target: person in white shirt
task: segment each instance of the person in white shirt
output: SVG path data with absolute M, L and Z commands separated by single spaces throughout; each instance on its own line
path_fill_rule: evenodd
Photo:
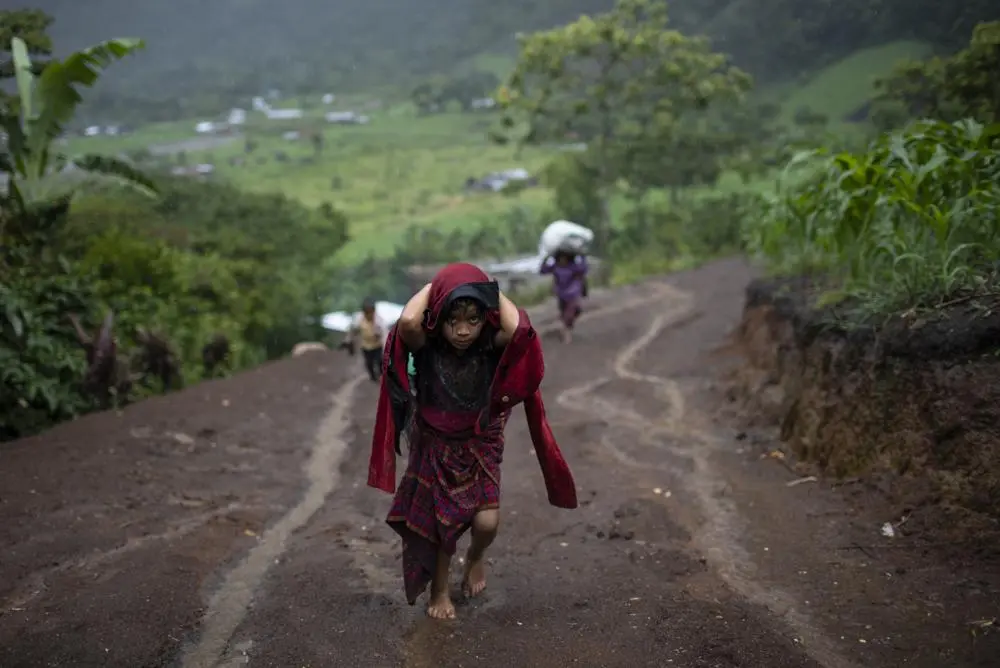
M 365 367 L 372 381 L 376 382 L 380 379 L 384 343 L 388 328 L 383 320 L 376 312 L 374 300 L 368 298 L 363 301 L 361 313 L 357 315 L 348 334 L 349 345 L 353 345 L 355 338 L 359 339 Z

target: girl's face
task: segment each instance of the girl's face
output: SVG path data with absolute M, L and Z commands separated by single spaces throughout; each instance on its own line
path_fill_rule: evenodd
M 573 259 L 569 254 L 560 253 L 556 258 L 556 262 L 558 266 L 564 267 L 570 265 Z
M 458 350 L 468 349 L 479 337 L 482 332 L 485 322 L 484 314 L 479 304 L 469 300 L 458 300 L 452 307 L 447 317 L 442 324 L 441 331 L 443 336 L 448 343 Z
M 373 307 L 363 308 L 363 313 L 365 318 L 370 321 L 374 319 L 375 314 L 375 310 Z

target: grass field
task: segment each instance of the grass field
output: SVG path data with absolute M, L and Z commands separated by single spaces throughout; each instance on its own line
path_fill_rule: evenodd
M 449 113 L 421 118 L 406 104 L 368 112 L 372 120 L 368 126 L 331 126 L 322 122 L 323 108 L 315 105 L 306 110 L 306 118 L 283 127 L 260 118 L 252 118 L 246 130 L 259 143 L 255 153 L 246 156 L 242 139 L 206 151 L 188 151 L 187 161 L 215 163 L 219 176 L 252 191 L 280 191 L 312 207 L 328 201 L 350 216 L 352 241 L 338 256 L 337 263 L 351 263 L 371 254 L 390 255 L 408 226 L 419 225 L 446 231 L 458 228 L 479 229 L 518 204 L 539 212 L 549 201 L 549 193 L 540 187 L 509 196 L 491 193 L 464 193 L 465 179 L 520 166 L 537 173 L 555 153 L 556 148 L 518 150 L 491 144 L 486 133 L 494 117 L 488 114 Z M 930 49 L 918 42 L 898 42 L 858 52 L 800 81 L 758 92 L 759 97 L 780 103 L 785 120 L 805 106 L 829 116 L 833 133 L 862 133 L 863 127 L 848 125 L 842 119 L 870 99 L 875 78 L 885 75 L 900 59 L 926 56 Z M 149 126 L 127 137 L 74 139 L 69 141 L 69 152 L 120 152 L 192 138 L 195 121 Z M 321 129 L 326 145 L 317 157 L 310 142 L 283 140 L 281 129 Z M 501 57 L 484 55 L 474 66 L 501 70 L 510 64 Z M 771 184 L 771 178 L 744 185 L 728 179 L 716 189 L 765 188 Z M 343 108 L 362 104 L 363 99 L 345 101 Z M 616 214 L 625 208 L 617 201 L 611 209 Z M 284 162 L 274 158 L 279 150 L 288 156 Z M 286 101 L 280 107 L 309 101 Z M 245 160 L 241 165 L 230 164 L 231 160 Z

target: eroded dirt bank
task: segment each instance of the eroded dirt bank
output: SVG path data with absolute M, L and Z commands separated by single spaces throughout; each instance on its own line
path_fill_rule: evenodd
M 810 307 L 812 292 L 803 281 L 757 281 L 747 287 L 745 307 L 737 338 L 747 363 L 736 375 L 735 391 L 751 426 L 779 426 L 781 439 L 798 461 L 797 467 L 880 490 L 909 526 L 935 541 L 974 550 L 1000 551 L 998 524 L 1000 517 L 1000 309 L 1000 298 L 991 306 L 961 301 L 933 316 L 909 314 L 874 329 L 848 331 L 836 325 L 836 313 Z

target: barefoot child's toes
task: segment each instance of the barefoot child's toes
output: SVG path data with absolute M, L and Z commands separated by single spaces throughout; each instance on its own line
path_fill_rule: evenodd
M 469 561 L 466 569 L 466 573 L 463 582 L 463 593 L 469 598 L 477 596 L 485 590 L 486 586 L 486 577 L 484 559 L 474 561 Z
M 455 607 L 449 595 L 446 593 L 442 595 L 433 597 L 428 603 L 427 612 L 428 616 L 435 619 L 455 619 Z

